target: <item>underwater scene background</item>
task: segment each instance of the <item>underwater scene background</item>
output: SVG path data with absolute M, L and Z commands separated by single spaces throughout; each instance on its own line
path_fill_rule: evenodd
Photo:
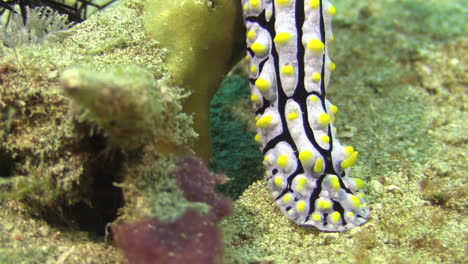
M 287 219 L 273 201 L 264 173 L 264 157 L 254 137 L 257 131 L 250 93 L 244 27 L 241 0 L 132 0 L 104 1 L 32 1 L 0 0 L 0 246 L 0 263 L 373 263 L 467 263 L 467 226 L 468 116 L 467 83 L 468 43 L 466 21 L 468 1 L 403 0 L 359 1 L 333 0 L 336 11 L 332 21 L 334 41 L 327 49 L 336 67 L 327 90 L 327 98 L 339 107 L 335 124 L 340 142 L 353 146 L 360 153 L 351 175 L 365 181 L 364 189 L 371 211 L 369 222 L 345 232 L 322 232 L 310 226 L 300 226 Z

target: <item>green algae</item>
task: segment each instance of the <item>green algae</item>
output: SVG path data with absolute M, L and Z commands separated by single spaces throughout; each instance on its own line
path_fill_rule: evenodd
M 232 75 L 225 80 L 222 86 L 216 94 L 211 102 L 210 111 L 212 143 L 213 144 L 212 169 L 217 172 L 224 172 L 230 180 L 225 184 L 219 187 L 220 190 L 234 199 L 238 198 L 245 189 L 252 183 L 260 178 L 262 168 L 261 166 L 263 158 L 256 142 L 251 140 L 254 136 L 254 132 L 247 129 L 246 125 L 238 115 L 239 112 L 236 107 L 251 109 L 250 102 L 243 104 L 250 93 L 247 80 L 237 75 Z M 247 118 L 254 118 L 251 114 Z

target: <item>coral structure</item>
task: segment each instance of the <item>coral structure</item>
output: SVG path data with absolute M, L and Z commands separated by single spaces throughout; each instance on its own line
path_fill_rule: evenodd
M 177 165 L 178 168 L 175 175 L 179 185 L 184 192 L 184 196 L 190 201 L 207 203 L 212 207 L 211 211 L 215 216 L 216 220 L 231 214 L 231 202 L 215 191 L 215 186 L 218 184 L 224 183 L 225 179 L 225 175 L 210 173 L 207 168 L 203 165 L 202 161 L 191 156 L 186 156 L 181 158 Z
M 155 219 L 145 220 L 134 224 L 120 225 L 114 228 L 115 235 L 114 237 L 118 246 L 122 248 L 128 260 L 129 264 L 150 264 L 154 263 L 177 264 L 182 263 L 205 264 L 211 264 L 220 263 L 221 257 L 220 253 L 222 248 L 221 235 L 214 222 L 205 216 L 194 210 L 190 210 L 183 215 L 180 219 L 174 222 L 161 222 Z
M 209 127 L 209 106 L 211 98 L 218 88 L 222 80 L 230 69 L 242 56 L 245 45 L 241 40 L 242 32 L 240 5 L 239 1 L 225 0 L 214 1 L 202 0 L 148 0 L 145 6 L 145 26 L 150 36 L 158 41 L 170 51 L 167 60 L 168 70 L 175 85 L 183 86 L 193 94 L 184 102 L 184 111 L 188 113 L 194 113 L 194 129 L 199 133 L 199 138 L 194 147 L 196 153 L 208 163 L 211 153 L 211 143 Z
M 220 263 L 222 245 L 221 234 L 216 225 L 219 220 L 231 214 L 231 202 L 214 191 L 215 185 L 223 180 L 223 176 L 210 173 L 201 160 L 188 155 L 180 158 L 174 175 L 185 196 L 189 201 L 206 203 L 211 207 L 208 212 L 202 213 L 195 209 L 189 209 L 176 219 L 162 221 L 158 218 L 143 220 L 128 224 L 118 224 L 113 229 L 117 245 L 122 248 L 130 263 L 201 263 Z
M 328 55 L 328 47 L 333 38 L 331 27 L 331 19 L 337 9 L 327 1 L 295 1 L 287 0 L 275 1 L 243 0 L 247 32 L 248 59 L 250 60 L 250 78 L 252 94 L 251 99 L 255 108 L 258 132 L 255 138 L 262 146 L 267 179 L 274 199 L 288 218 L 302 225 L 311 225 L 325 231 L 343 231 L 365 223 L 369 215 L 369 208 L 362 192 L 363 180 L 349 177 L 350 168 L 356 161 L 358 154 L 351 146 L 342 147 L 335 135 L 336 130 L 333 125 L 338 108 L 326 99 L 326 91 L 332 72 L 336 67 Z

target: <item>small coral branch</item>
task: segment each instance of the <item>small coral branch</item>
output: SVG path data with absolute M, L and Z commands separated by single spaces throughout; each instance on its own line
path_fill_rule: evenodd
M 176 146 L 187 142 L 181 140 L 181 133 L 191 131 L 188 127 L 191 123 L 191 119 L 187 114 L 179 113 L 181 109 L 178 102 L 187 95 L 182 89 L 166 86 L 164 81 L 156 82 L 150 71 L 134 66 L 117 66 L 105 72 L 98 72 L 84 69 L 76 68 L 65 71 L 61 77 L 61 84 L 66 93 L 70 97 L 87 111 L 87 117 L 98 124 L 109 137 L 112 144 L 127 149 L 134 149 L 153 140 L 161 145 L 169 145 L 176 152 Z

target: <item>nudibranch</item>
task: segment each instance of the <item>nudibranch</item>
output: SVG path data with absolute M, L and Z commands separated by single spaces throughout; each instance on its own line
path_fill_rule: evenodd
M 326 90 L 332 73 L 337 66 L 328 57 L 328 46 L 333 40 L 331 25 L 332 16 L 336 14 L 336 9 L 328 0 L 242 0 L 245 23 L 246 24 L 247 58 L 249 65 L 251 100 L 255 109 L 257 132 L 255 140 L 260 143 L 264 156 L 265 174 L 275 202 L 289 219 L 300 225 L 312 226 L 324 231 L 344 231 L 363 224 L 369 218 L 370 210 L 362 191 L 363 181 L 349 176 L 350 168 L 357 160 L 358 152 L 351 146 L 342 146 L 336 137 L 336 130 L 333 125 L 338 108 L 326 99 Z

